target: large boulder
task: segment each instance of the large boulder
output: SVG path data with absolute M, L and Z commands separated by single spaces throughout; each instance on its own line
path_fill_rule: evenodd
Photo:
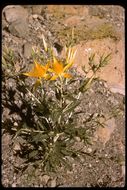
M 3 10 L 5 17 L 8 23 L 10 23 L 14 22 L 18 20 L 27 20 L 28 16 L 28 14 L 27 9 L 26 9 L 21 6 L 6 6 Z

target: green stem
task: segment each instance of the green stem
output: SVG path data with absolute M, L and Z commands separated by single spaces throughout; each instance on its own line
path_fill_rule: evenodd
M 60 101 L 60 108 L 63 108 L 64 99 L 63 96 L 63 80 L 61 76 L 60 77 L 60 94 L 61 92 Z M 59 125 L 61 122 L 61 114 L 58 120 Z
M 61 76 L 60 79 L 60 90 L 61 94 L 60 105 L 61 109 L 63 106 L 63 101 L 64 103 L 63 94 L 63 80 Z

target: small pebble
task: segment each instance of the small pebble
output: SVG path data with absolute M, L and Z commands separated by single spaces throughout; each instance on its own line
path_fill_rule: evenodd
M 100 179 L 99 178 L 98 183 L 103 183 L 103 181 L 104 180 Z
M 90 163 L 89 165 L 90 169 L 92 166 Z
M 118 27 L 122 25 L 120 24 L 119 22 L 117 25 Z
M 104 82 L 104 87 L 107 88 L 108 86 L 106 82 Z
M 81 141 L 80 137 L 77 137 L 76 135 L 75 139 L 78 143 L 79 142 Z
M 18 144 L 16 144 L 13 149 L 15 150 L 13 151 L 17 151 L 21 150 L 20 145 Z
M 37 14 L 33 14 L 32 16 L 35 20 L 36 18 L 37 20 L 38 16 Z
M 18 126 L 18 123 L 16 122 L 15 121 L 13 125 L 16 127 Z
M 122 165 L 121 168 L 122 172 L 122 176 L 125 176 L 125 165 Z
M 50 181 L 50 187 L 56 187 L 57 184 L 56 181 L 57 178 L 54 178 L 54 179 Z
M 42 175 L 44 176 L 40 176 L 42 181 L 46 184 L 47 184 L 50 178 L 50 176 L 46 175 Z
M 103 84 L 102 81 L 98 81 L 100 82 L 98 83 L 102 85 Z
M 87 150 L 88 153 L 91 153 L 92 151 L 91 147 L 90 149 L 89 147 Z
M 16 183 L 14 183 L 13 182 L 12 187 L 16 187 Z

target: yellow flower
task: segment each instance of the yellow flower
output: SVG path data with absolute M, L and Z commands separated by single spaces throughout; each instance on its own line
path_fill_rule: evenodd
M 66 64 L 64 67 L 63 63 L 59 62 L 58 61 L 55 57 L 55 55 L 53 58 L 52 69 L 49 69 L 50 72 L 54 73 L 54 74 L 50 80 L 54 80 L 58 78 L 59 76 L 59 78 L 63 77 L 68 78 L 72 78 L 72 76 L 64 71 L 68 70 L 72 65 L 73 65 L 75 56 L 76 54 L 76 50 L 74 51 L 71 47 L 67 48 L 65 46 L 66 58 Z
M 25 73 L 23 73 L 23 75 L 31 77 L 33 77 L 37 78 L 37 79 L 34 85 L 33 86 L 33 87 L 34 92 L 40 84 L 41 86 L 41 78 L 49 79 L 50 77 L 49 73 L 48 75 L 47 72 L 49 68 L 49 64 L 48 62 L 45 66 L 41 65 L 35 61 L 34 60 L 35 64 L 35 65 L 33 69 L 32 70 L 32 71 Z
M 68 68 L 72 65 L 67 64 L 69 65 L 64 66 L 63 63 L 59 62 L 58 61 L 54 56 L 53 58 L 52 69 L 48 70 L 53 73 L 55 74 L 51 77 L 50 81 L 51 80 L 56 80 L 59 76 L 59 78 L 63 77 L 67 78 L 71 78 L 72 76 L 64 71 L 68 70 L 66 69 L 70 69 Z
M 32 70 L 32 71 L 24 73 L 22 74 L 30 77 L 41 78 L 43 78 L 48 79 L 49 78 L 49 74 L 47 74 L 48 69 L 49 67 L 49 63 L 45 65 L 46 66 L 41 65 L 35 61 L 35 65 L 33 69 Z

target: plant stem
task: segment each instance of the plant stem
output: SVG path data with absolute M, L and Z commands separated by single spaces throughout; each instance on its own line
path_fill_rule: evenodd
M 60 101 L 60 105 L 61 109 L 63 106 L 63 101 L 64 103 L 63 96 L 63 80 L 61 76 L 60 78 L 60 90 L 61 96 Z

